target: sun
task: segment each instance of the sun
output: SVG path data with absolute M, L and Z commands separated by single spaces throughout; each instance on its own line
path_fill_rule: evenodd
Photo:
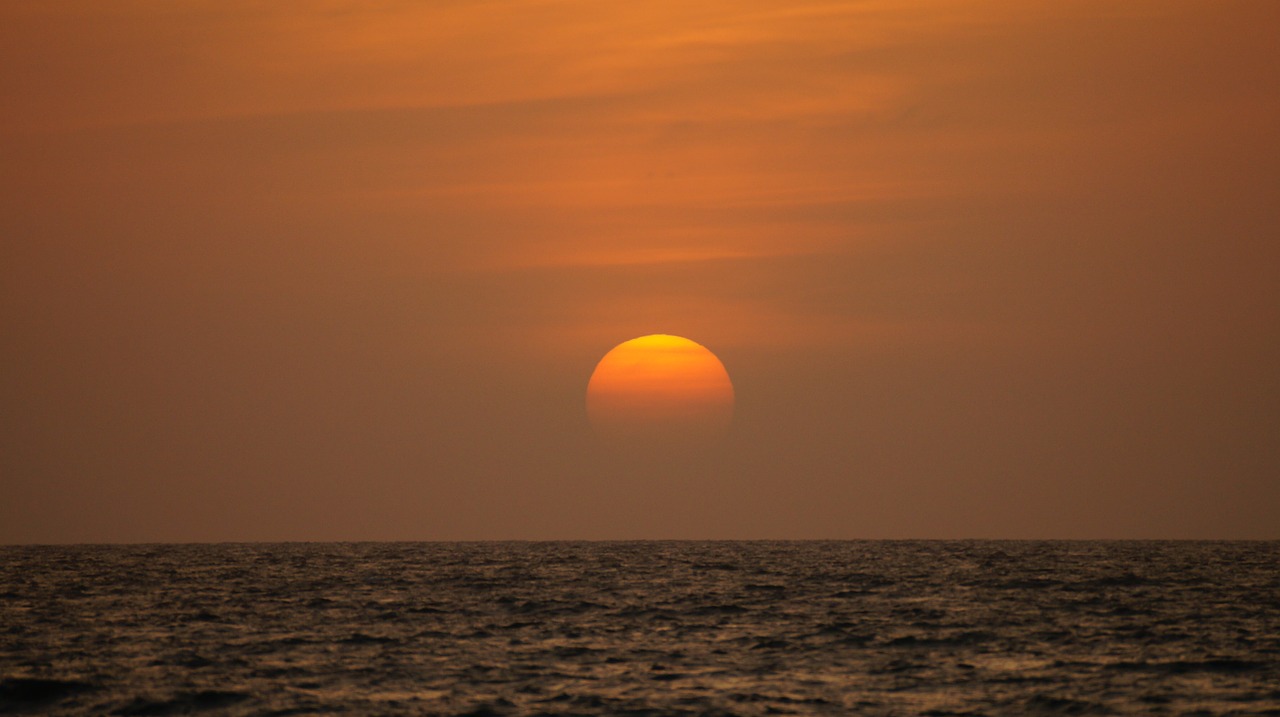
M 588 383 L 586 401 L 588 417 L 597 434 L 608 443 L 625 447 L 650 448 L 683 448 L 703 446 L 715 442 L 725 434 L 732 420 L 735 398 L 733 385 L 723 364 L 710 350 L 695 342 L 679 336 L 655 334 L 629 340 L 616 346 L 599 361 Z

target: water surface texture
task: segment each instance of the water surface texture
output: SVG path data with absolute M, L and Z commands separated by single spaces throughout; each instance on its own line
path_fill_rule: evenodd
M 0 547 L 0 712 L 137 715 L 206 714 L 672 715 L 861 714 L 873 715 L 1028 714 L 1280 714 L 1280 543 L 1157 542 L 867 542 L 410 543 Z

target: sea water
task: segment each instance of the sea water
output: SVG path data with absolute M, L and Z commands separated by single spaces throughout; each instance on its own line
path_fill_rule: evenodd
M 1280 714 L 1280 543 L 1276 542 L 630 542 L 267 544 L 0 547 L 0 712 L 101 715 L 233 714 L 622 715 Z

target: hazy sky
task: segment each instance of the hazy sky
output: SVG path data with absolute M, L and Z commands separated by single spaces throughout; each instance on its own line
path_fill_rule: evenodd
M 1280 538 L 1280 2 L 902 2 L 475 0 L 348 2 L 10 1 L 0 11 L 0 542 L 580 538 L 1175 537 Z M 734 379 L 736 420 L 727 442 L 694 459 L 640 465 L 597 444 L 583 406 L 593 365 L 618 342 L 661 331 L 688 337 L 715 351 Z

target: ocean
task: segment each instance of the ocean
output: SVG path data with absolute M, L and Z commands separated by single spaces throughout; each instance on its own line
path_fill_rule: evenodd
M 295 714 L 412 715 L 1078 715 L 1105 714 L 1236 715 L 1280 714 L 1280 542 L 761 541 L 757 542 L 338 543 L 0 547 L 0 712 L 61 715 Z

